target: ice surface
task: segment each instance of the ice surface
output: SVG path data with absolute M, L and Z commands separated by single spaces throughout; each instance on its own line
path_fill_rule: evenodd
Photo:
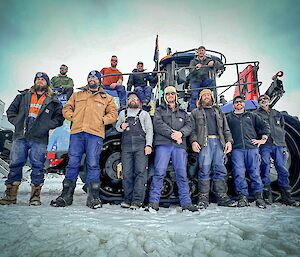
M 234 208 L 219 207 L 212 203 L 209 208 L 198 213 L 182 212 L 180 207 L 162 208 L 156 213 L 151 213 L 140 210 L 121 209 L 119 205 L 105 204 L 102 209 L 92 210 L 85 206 L 86 195 L 81 189 L 82 183 L 78 181 L 72 206 L 64 208 L 54 208 L 48 204 L 59 195 L 63 176 L 48 173 L 42 193 L 42 206 L 28 206 L 30 191 L 29 172 L 24 173 L 25 178 L 20 187 L 17 204 L 10 206 L 0 206 L 0 256 L 34 256 L 43 257 L 78 256 L 137 257 L 148 256 L 152 257 L 197 256 L 223 257 L 230 256 L 242 257 L 247 256 L 300 256 L 300 209 L 275 204 L 265 209 L 259 209 L 252 204 L 251 207 L 238 209 Z M 4 193 L 4 178 L 0 178 L 0 191 Z

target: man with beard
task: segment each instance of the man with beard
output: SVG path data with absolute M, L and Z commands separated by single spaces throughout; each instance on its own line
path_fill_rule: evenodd
M 72 78 L 69 78 L 67 75 L 68 69 L 67 65 L 63 64 L 60 67 L 60 74 L 59 74 L 56 76 L 52 77 L 51 82 L 51 88 L 61 94 L 66 94 L 67 101 L 70 98 L 73 92 L 74 84 Z
M 27 160 L 28 155 L 31 165 L 31 196 L 29 201 L 29 205 L 41 205 L 40 196 L 41 191 L 44 181 L 44 165 L 46 158 L 46 153 L 48 141 L 48 134 L 50 129 L 55 129 L 63 124 L 62 107 L 61 103 L 52 94 L 49 78 L 47 74 L 43 72 L 38 72 L 34 79 L 34 85 L 28 90 L 21 91 L 16 97 L 7 110 L 7 115 L 9 122 L 13 124 L 15 128 L 10 156 L 9 172 L 8 177 L 5 183 L 6 187 L 5 195 L 0 200 L 1 205 L 15 204 L 17 200 L 17 192 L 22 179 L 22 170 Z
M 121 203 L 121 207 L 126 208 L 136 209 L 141 207 L 144 201 L 147 182 L 148 160 L 148 155 L 150 155 L 152 151 L 153 131 L 152 122 L 149 113 L 141 109 L 141 104 L 140 100 L 135 92 L 130 92 L 127 97 L 128 107 L 124 110 L 121 111 L 115 128 L 120 132 L 122 132 L 122 142 L 121 147 L 122 151 L 121 153 L 123 181 L 124 195 L 124 202 Z
M 224 156 L 232 151 L 232 136 L 225 116 L 220 109 L 214 102 L 212 91 L 208 89 L 203 89 L 200 93 L 198 104 L 198 108 L 193 110 L 191 114 L 191 118 L 193 126 L 193 130 L 190 137 L 193 151 L 198 153 L 199 166 L 198 179 L 198 187 L 199 191 L 198 204 L 199 208 L 207 208 L 209 204 L 210 181 L 212 176 L 213 184 L 213 191 L 216 196 L 218 205 L 222 206 L 235 207 L 236 203 L 229 198 L 227 194 L 227 171 L 224 162 Z
M 248 172 L 250 179 L 252 193 L 253 193 L 256 200 L 256 206 L 260 208 L 266 208 L 266 206 L 262 195 L 263 187 L 260 175 L 259 166 L 260 165 L 259 146 L 266 143 L 268 136 L 270 133 L 269 125 L 255 113 L 245 111 L 244 106 L 244 101 L 242 96 L 236 96 L 233 100 L 233 111 L 227 115 L 227 119 L 233 138 L 233 149 L 231 157 L 233 168 L 233 174 L 235 187 L 235 191 L 238 196 L 238 207 L 242 207 L 249 206 L 248 199 L 248 187 L 245 175 L 246 170 Z
M 143 62 L 138 61 L 140 62 L 137 63 L 137 68 L 132 71 L 134 73 L 129 76 L 129 77 L 127 85 L 127 90 L 130 91 L 132 90 L 132 87 L 134 87 L 134 90 L 138 96 L 142 103 L 142 105 L 143 109 L 149 111 L 150 107 L 149 104 L 151 100 L 152 94 L 152 88 L 151 84 L 155 86 L 155 84 L 157 81 L 157 77 L 152 75 L 151 77 L 150 73 L 146 74 L 146 73 L 142 74 L 140 73 L 145 71 L 143 66 Z M 149 81 L 150 85 L 147 85 Z
M 102 87 L 107 90 L 116 90 L 119 98 L 120 104 L 120 109 L 124 109 L 126 106 L 126 91 L 124 86 L 122 85 L 123 81 L 123 76 L 122 76 L 120 71 L 116 68 L 118 63 L 118 58 L 114 54 L 111 58 L 111 66 L 109 67 L 102 68 L 100 72 L 104 75 L 111 74 L 119 74 L 121 75 L 117 75 L 104 77 L 102 82 L 103 86 Z
M 261 95 L 258 99 L 259 107 L 256 112 L 257 114 L 269 124 L 271 133 L 266 143 L 260 146 L 261 164 L 261 174 L 262 182 L 264 187 L 263 191 L 263 195 L 264 199 L 267 204 L 272 204 L 273 201 L 272 196 L 270 174 L 270 159 L 272 156 L 278 175 L 278 184 L 280 188 L 281 192 L 281 202 L 287 205 L 296 206 L 300 205 L 295 200 L 291 198 L 291 188 L 289 184 L 289 173 L 285 165 L 286 163 L 287 156 L 285 138 L 286 133 L 284 129 L 284 125 L 285 123 L 283 115 L 278 111 L 269 107 L 269 103 L 270 97 L 267 95 Z
M 66 174 L 63 183 L 63 189 L 61 195 L 55 200 L 51 201 L 51 205 L 55 207 L 64 207 L 72 204 L 74 191 L 76 186 L 76 181 L 79 174 L 79 168 L 81 164 L 81 160 L 84 153 L 86 154 L 87 173 L 86 182 L 88 195 L 86 205 L 92 209 L 101 208 L 102 204 L 99 194 L 100 192 L 100 170 L 99 161 L 105 135 L 105 125 L 111 124 L 117 120 L 117 109 L 112 96 L 105 93 L 101 86 L 101 74 L 95 70 L 89 73 L 87 78 L 88 84 L 83 90 L 73 94 L 63 109 L 63 114 L 66 119 L 72 121 L 71 129 L 70 142 L 68 154 L 69 160 L 66 169 Z
M 188 77 L 190 81 L 191 94 L 191 98 L 189 104 L 189 110 L 191 111 L 197 107 L 196 104 L 198 97 L 200 89 L 206 87 L 212 86 L 213 80 L 209 78 L 209 69 L 210 69 L 214 66 L 214 62 L 210 57 L 206 56 L 206 50 L 204 46 L 200 46 L 197 51 L 197 55 L 190 63 L 191 68 L 190 73 Z
M 176 174 L 180 204 L 181 204 L 182 210 L 194 211 L 198 211 L 198 208 L 191 203 L 187 174 L 186 170 L 187 162 L 186 139 L 190 134 L 192 130 L 192 125 L 189 116 L 184 110 L 180 108 L 177 99 L 176 88 L 172 86 L 169 86 L 164 89 L 164 103 L 156 109 L 154 117 L 154 129 L 155 161 L 154 165 L 155 171 L 152 180 L 151 189 L 149 197 L 149 209 L 159 210 L 160 195 L 163 187 L 163 183 L 165 175 L 170 159 L 171 158 Z

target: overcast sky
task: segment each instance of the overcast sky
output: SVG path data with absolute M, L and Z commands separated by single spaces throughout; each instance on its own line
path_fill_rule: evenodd
M 76 1 L 66 0 L 62 1 L 52 0 L 1 0 L 0 5 L 0 99 L 6 102 L 6 109 L 17 93 L 17 89 L 29 88 L 33 83 L 34 74 L 38 71 L 45 71 L 50 78 L 59 72 L 59 67 L 63 62 L 69 66 L 69 76 L 73 78 L 76 87 L 84 85 L 89 71 L 110 65 L 110 56 L 115 53 L 119 58 L 118 68 L 123 72 L 130 72 L 140 60 L 144 62 L 146 68 L 153 70 L 153 54 L 155 38 L 159 34 L 160 57 L 164 56 L 167 47 L 171 47 L 174 52 L 194 48 L 203 44 L 209 49 L 222 52 L 227 58 L 227 62 L 260 61 L 259 80 L 264 83 L 260 91 L 265 91 L 270 84 L 272 75 L 281 70 L 285 71 L 284 82 L 286 93 L 275 108 L 285 110 L 294 115 L 300 116 L 300 109 L 297 102 L 300 98 L 299 80 L 300 48 L 299 40 L 300 36 L 299 22 L 300 2 L 296 0 L 274 1 L 259 0 L 243 1 L 225 0 L 203 1 L 199 0 L 191 1 L 104 1 L 96 0 Z M 234 82 L 234 77 L 229 69 L 218 83 L 229 84 Z

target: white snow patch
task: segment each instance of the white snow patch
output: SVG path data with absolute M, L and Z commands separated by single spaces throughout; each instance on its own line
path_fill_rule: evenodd
M 52 174 L 47 174 L 42 193 L 42 206 L 27 206 L 30 194 L 30 181 L 28 172 L 24 172 L 26 180 L 21 184 L 18 196 L 18 204 L 9 206 L 0 206 L 0 256 L 20 256 L 57 257 L 64 256 L 137 257 L 147 256 L 154 257 L 179 256 L 183 257 L 192 256 L 196 257 L 208 256 L 212 257 L 241 256 L 300 256 L 300 209 L 275 204 L 265 209 L 260 209 L 252 205 L 247 208 L 226 208 L 211 204 L 208 209 L 200 211 L 200 213 L 181 212 L 180 207 L 162 208 L 156 213 L 151 213 L 140 210 L 126 210 L 117 205 L 105 204 L 102 209 L 92 210 L 85 206 L 86 194 L 81 190 L 82 184 L 78 180 L 73 205 L 65 208 L 54 208 L 49 205 L 50 201 L 58 196 L 61 191 L 63 176 Z M 5 192 L 4 178 L 0 178 L 0 191 Z

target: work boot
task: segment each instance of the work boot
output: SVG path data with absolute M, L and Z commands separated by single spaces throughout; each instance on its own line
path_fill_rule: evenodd
M 56 207 L 65 207 L 71 205 L 73 201 L 73 196 L 75 189 L 76 185 L 76 181 L 72 181 L 67 179 L 64 179 L 63 182 L 63 189 L 61 195 L 56 198 L 56 199 L 51 201 L 50 205 Z
M 299 202 L 295 201 L 291 196 L 291 189 L 289 188 L 281 188 L 280 192 L 281 194 L 281 201 L 279 201 L 283 204 L 290 206 L 294 206 L 299 207 Z
M 150 210 L 158 211 L 159 209 L 159 203 L 149 203 L 148 208 L 145 209 L 145 211 L 152 211 Z
M 16 181 L 11 184 L 7 184 L 6 186 L 6 190 L 3 197 L 0 198 L 0 205 L 5 205 L 16 204 L 17 200 L 17 193 L 20 183 L 21 182 Z
M 93 209 L 102 208 L 102 203 L 100 197 L 100 183 L 98 182 L 94 182 L 90 184 L 89 184 L 87 189 L 88 193 L 87 201 L 86 204 L 88 207 Z
M 213 181 L 213 191 L 216 196 L 218 206 L 234 207 L 237 207 L 237 202 L 231 199 L 227 194 L 228 189 L 227 184 L 225 180 L 216 180 L 218 181 Z
M 120 206 L 123 208 L 130 208 L 131 204 L 126 202 L 122 202 Z
M 255 192 L 255 197 L 256 201 L 255 202 L 257 207 L 262 208 L 264 208 L 262 209 L 266 208 L 266 205 L 264 200 L 263 199 L 262 192 L 257 192 L 256 194 Z
M 250 205 L 246 196 L 242 194 L 239 194 L 238 197 L 237 207 L 246 207 L 250 206 Z
M 182 211 L 186 211 L 195 212 L 199 211 L 199 207 L 192 204 L 188 204 L 182 207 Z
M 272 192 L 270 186 L 267 186 L 263 188 L 263 199 L 267 205 L 272 205 L 273 201 Z
M 198 183 L 199 188 L 199 192 L 197 204 L 198 205 L 200 209 L 207 208 L 209 204 L 209 198 L 210 184 L 210 180 L 199 180 Z
M 136 210 L 142 207 L 142 203 L 136 202 L 132 202 L 131 207 L 130 205 L 130 209 L 135 210 Z
M 40 196 L 41 191 L 43 184 L 39 185 L 40 186 L 36 186 L 32 184 L 31 185 L 31 194 L 29 202 L 29 205 L 33 205 L 36 206 L 41 205 Z

